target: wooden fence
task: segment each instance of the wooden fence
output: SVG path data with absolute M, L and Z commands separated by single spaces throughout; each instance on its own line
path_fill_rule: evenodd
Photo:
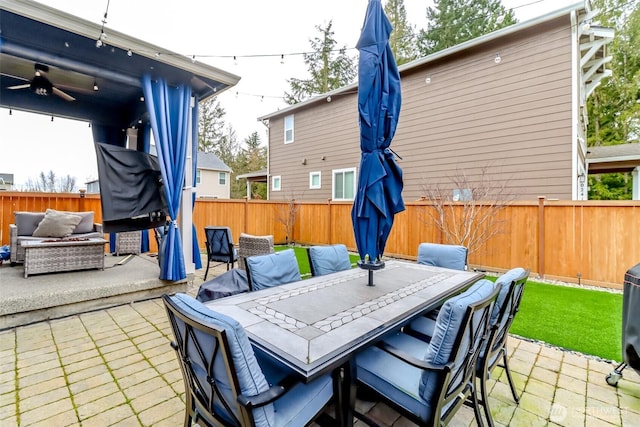
M 640 261 L 640 240 L 637 232 L 640 228 L 640 201 L 551 201 L 541 198 L 536 201 L 522 201 L 513 203 L 500 212 L 505 232 L 494 236 L 486 245 L 469 256 L 470 267 L 499 272 L 518 266 L 531 269 L 531 276 L 621 289 L 624 272 Z M 283 221 L 291 210 L 295 211 L 295 220 L 290 239 L 301 244 L 324 244 L 343 243 L 351 250 L 356 250 L 351 221 L 351 202 L 297 202 L 292 206 L 285 202 L 234 200 L 197 200 L 193 219 L 197 229 L 200 246 L 204 248 L 204 227 L 208 225 L 230 226 L 236 243 L 241 232 L 253 234 L 273 234 L 276 242 L 284 242 L 287 236 Z M 71 211 L 94 210 L 97 223 L 101 221 L 100 197 L 92 195 L 12 192 L 0 192 L 0 240 L 3 245 L 9 244 L 9 224 L 13 222 L 13 211 L 43 211 L 49 208 Z M 385 252 L 386 256 L 415 259 L 419 242 L 441 242 L 441 236 L 427 213 L 429 202 L 406 202 L 406 210 L 397 215 Z M 155 242 L 151 239 L 151 250 L 156 251 Z

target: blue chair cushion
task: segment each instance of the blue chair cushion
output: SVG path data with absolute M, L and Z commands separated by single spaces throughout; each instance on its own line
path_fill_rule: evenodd
M 245 262 L 249 271 L 250 284 L 253 290 L 258 290 L 279 285 L 301 280 L 299 269 L 295 253 L 293 249 L 289 249 L 271 254 L 254 256 L 248 257 Z
M 342 244 L 335 244 L 337 245 L 323 246 L 313 246 L 309 248 L 309 256 L 314 268 L 315 275 L 319 276 L 339 271 L 347 270 L 351 268 L 351 265 L 349 255 L 346 246 Z
M 205 324 L 212 324 L 225 329 L 233 361 L 237 374 L 241 393 L 251 396 L 269 390 L 269 385 L 259 365 L 244 329 L 236 320 L 220 313 L 211 310 L 189 295 L 178 293 L 171 297 L 175 304 L 191 316 Z M 214 370 L 218 385 L 229 402 L 235 400 L 230 393 L 230 385 L 226 383 L 227 379 L 226 368 L 221 357 L 214 362 Z M 257 426 L 274 426 L 275 416 L 273 404 L 254 409 L 253 413 Z M 195 368 L 202 376 L 201 380 L 206 384 L 206 371 L 204 366 L 199 369 Z M 213 352 L 214 337 L 210 336 L 211 343 L 208 350 Z M 194 356 L 191 362 L 197 364 L 198 358 Z
M 430 363 L 438 365 L 442 365 L 448 363 L 451 357 L 457 335 L 460 328 L 466 311 L 468 306 L 489 296 L 494 290 L 496 285 L 492 282 L 486 279 L 482 279 L 477 282 L 466 291 L 451 298 L 444 303 L 438 314 L 435 325 L 432 337 L 426 353 L 425 360 Z M 425 401 L 430 401 L 435 391 L 438 381 L 437 373 L 428 371 L 424 371 L 420 383 L 420 393 Z
M 417 262 L 421 264 L 459 270 L 465 270 L 467 259 L 467 248 L 463 246 L 431 243 L 421 243 L 418 248 L 418 255 Z
M 431 418 L 433 408 L 430 403 L 423 400 L 419 391 L 420 387 L 421 370 L 408 364 L 379 348 L 374 346 L 356 354 L 356 373 L 358 380 L 374 389 L 390 400 L 399 404 L 425 421 Z M 424 342 L 402 333 L 384 339 L 390 344 L 420 359 L 424 359 L 428 345 Z
M 493 308 L 490 319 L 490 323 L 492 326 L 496 324 L 501 309 L 504 303 L 512 282 L 522 279 L 527 274 L 525 269 L 518 267 L 510 270 L 498 277 L 495 284 L 501 285 L 500 290 Z

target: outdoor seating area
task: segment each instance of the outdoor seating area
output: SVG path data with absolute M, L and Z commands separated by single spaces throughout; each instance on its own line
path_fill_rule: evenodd
M 24 242 L 55 242 L 63 240 L 69 242 L 63 247 L 67 248 L 77 242 L 79 247 L 83 246 L 87 251 L 91 251 L 91 245 L 85 245 L 80 243 L 92 238 L 103 239 L 102 225 L 94 222 L 94 212 L 65 212 L 48 209 L 46 212 L 14 212 L 15 223 L 9 225 L 10 243 L 10 260 L 12 264 L 25 263 L 26 253 Z M 54 258 L 60 256 L 60 250 L 48 250 L 41 253 L 39 257 L 45 256 Z
M 186 405 L 185 387 L 178 358 L 169 344 L 175 338 L 162 298 L 154 298 L 13 328 L 0 330 L 0 352 L 6 355 L 0 367 L 0 384 L 2 408 L 0 424 L 18 425 L 17 418 L 23 426 L 64 423 L 71 426 L 108 424 L 168 426 L 183 425 Z M 614 368 L 614 364 L 588 356 L 509 336 L 506 349 L 514 384 L 520 396 L 520 404 L 515 404 L 505 372 L 500 366 L 496 367 L 487 381 L 488 398 L 495 426 L 524 425 L 573 425 L 632 426 L 640 415 L 640 375 L 628 368 L 616 387 L 607 386 L 605 378 Z M 409 419 L 377 398 L 358 396 L 354 409 L 383 426 L 410 425 Z M 476 426 L 473 408 L 463 405 L 450 422 L 450 426 Z M 201 268 L 185 291 L 191 295 L 195 294 L 205 275 Z M 226 273 L 224 265 L 210 270 L 211 277 Z M 45 412 L 41 403 L 43 398 L 48 401 Z M 55 279 L 70 273 L 46 276 Z M 333 416 L 331 404 L 326 411 Z M 356 417 L 354 425 L 363 425 Z M 0 269 L 12 270 L 7 264 Z

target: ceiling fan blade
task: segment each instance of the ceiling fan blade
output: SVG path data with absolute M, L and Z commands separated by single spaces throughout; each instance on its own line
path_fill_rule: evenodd
M 7 87 L 7 89 L 15 90 L 16 89 L 23 89 L 28 88 L 30 87 L 30 83 L 25 84 L 19 85 L 18 85 Z
M 55 87 L 53 87 L 52 90 L 53 93 L 58 96 L 66 100 L 67 101 L 75 101 L 75 98 L 59 89 Z

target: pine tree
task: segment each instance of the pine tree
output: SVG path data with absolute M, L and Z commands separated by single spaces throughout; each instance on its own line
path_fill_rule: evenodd
M 285 101 L 289 104 L 295 104 L 309 98 L 344 86 L 353 82 L 356 76 L 356 71 L 353 59 L 346 54 L 346 46 L 336 50 L 335 47 L 337 43 L 332 30 L 332 20 L 323 28 L 319 25 L 315 27 L 322 35 L 310 40 L 313 53 L 304 53 L 304 61 L 307 66 L 310 75 L 310 79 L 302 79 L 292 78 L 287 81 L 290 86 L 290 92 L 285 92 Z
M 421 55 L 428 55 L 489 33 L 517 22 L 513 10 L 506 11 L 500 0 L 435 0 L 433 7 L 428 7 L 426 13 L 428 21 L 427 30 L 421 29 L 418 36 L 418 48 Z
M 385 13 L 393 26 L 393 30 L 390 35 L 389 43 L 397 64 L 400 65 L 411 61 L 417 58 L 417 52 L 415 48 L 415 34 L 414 27 L 408 23 L 404 4 L 404 0 L 388 0 L 384 8 Z
M 211 98 L 199 104 L 198 141 L 198 150 L 206 153 L 215 152 L 219 144 L 222 137 L 223 137 L 225 124 L 224 119 L 226 112 L 219 102 L 216 98 Z

